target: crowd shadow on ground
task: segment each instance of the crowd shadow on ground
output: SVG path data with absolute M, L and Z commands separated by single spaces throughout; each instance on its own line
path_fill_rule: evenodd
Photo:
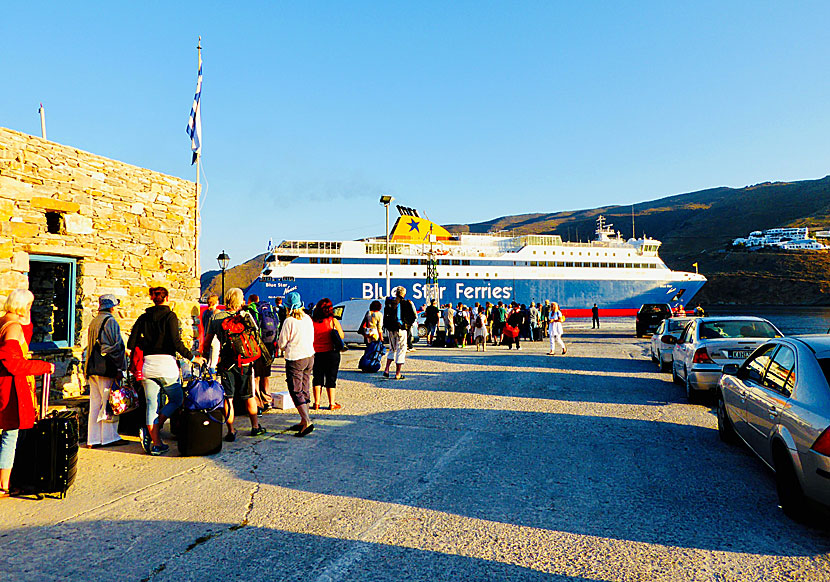
M 213 523 L 207 521 L 139 520 L 75 521 L 37 528 L 23 527 L 4 529 L 0 535 L 0 551 L 4 555 L 3 582 L 33 582 L 58 580 L 109 581 L 226 580 L 301 582 L 325 577 L 330 563 L 359 545 L 361 559 L 334 578 L 367 581 L 422 580 L 507 580 L 569 582 L 589 582 L 588 578 L 551 574 L 508 563 L 453 554 L 300 533 L 273 528 L 248 526 L 238 523 Z
M 426 408 L 400 410 L 363 416 L 340 415 L 334 424 L 321 420 L 310 438 L 281 443 L 261 443 L 260 483 L 327 495 L 392 503 L 488 521 L 603 538 L 676 547 L 775 556 L 812 556 L 830 551 L 829 537 L 790 520 L 778 508 L 772 475 L 747 451 L 720 443 L 715 429 L 669 422 L 567 414 L 499 410 Z M 250 472 L 238 467 L 238 477 L 250 480 Z M 275 445 L 283 452 L 271 456 L 265 452 Z

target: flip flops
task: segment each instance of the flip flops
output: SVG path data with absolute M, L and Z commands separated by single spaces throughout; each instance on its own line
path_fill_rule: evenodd
M 329 410 L 333 410 L 332 411 L 341 409 L 342 407 L 342 405 L 338 403 L 335 403 L 329 406 Z

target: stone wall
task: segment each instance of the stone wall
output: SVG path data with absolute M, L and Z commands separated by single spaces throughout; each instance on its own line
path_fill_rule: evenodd
M 97 312 L 97 297 L 108 292 L 121 299 L 121 329 L 127 334 L 135 320 L 149 305 L 148 286 L 161 285 L 169 289 L 171 306 L 180 317 L 185 343 L 193 343 L 192 317 L 198 314 L 199 283 L 196 250 L 196 187 L 194 183 L 95 155 L 8 129 L 0 128 L 0 302 L 15 288 L 29 288 L 30 255 L 69 257 L 77 260 L 74 320 L 74 345 L 65 349 L 53 349 L 32 356 L 55 362 L 57 395 L 71 396 L 80 393 L 82 382 L 72 364 L 79 361 L 86 345 L 86 329 Z M 45 338 L 52 330 L 40 329 Z

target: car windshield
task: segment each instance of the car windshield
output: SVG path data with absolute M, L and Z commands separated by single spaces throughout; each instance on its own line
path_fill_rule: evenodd
M 682 320 L 671 319 L 667 320 L 668 326 L 668 332 L 681 331 L 685 328 L 689 321 L 690 320 Z
M 722 321 L 702 322 L 700 329 L 700 339 L 706 339 L 735 338 L 769 338 L 780 337 L 776 329 L 767 322 L 761 321 L 732 320 L 734 321 Z
M 644 314 L 651 315 L 669 313 L 669 309 L 665 306 L 659 305 L 643 305 L 641 308 L 641 313 Z

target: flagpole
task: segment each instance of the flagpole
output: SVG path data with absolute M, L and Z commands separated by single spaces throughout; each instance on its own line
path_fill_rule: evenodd
M 201 157 L 200 152 L 196 156 L 196 191 L 195 222 L 196 245 L 195 254 L 195 271 L 194 275 L 198 278 L 199 274 L 200 252 L 199 254 L 200 222 L 200 205 L 199 201 L 200 195 L 200 159 Z M 197 70 L 201 69 L 201 36 L 199 36 L 197 47 Z M 224 298 L 222 300 L 224 303 Z

